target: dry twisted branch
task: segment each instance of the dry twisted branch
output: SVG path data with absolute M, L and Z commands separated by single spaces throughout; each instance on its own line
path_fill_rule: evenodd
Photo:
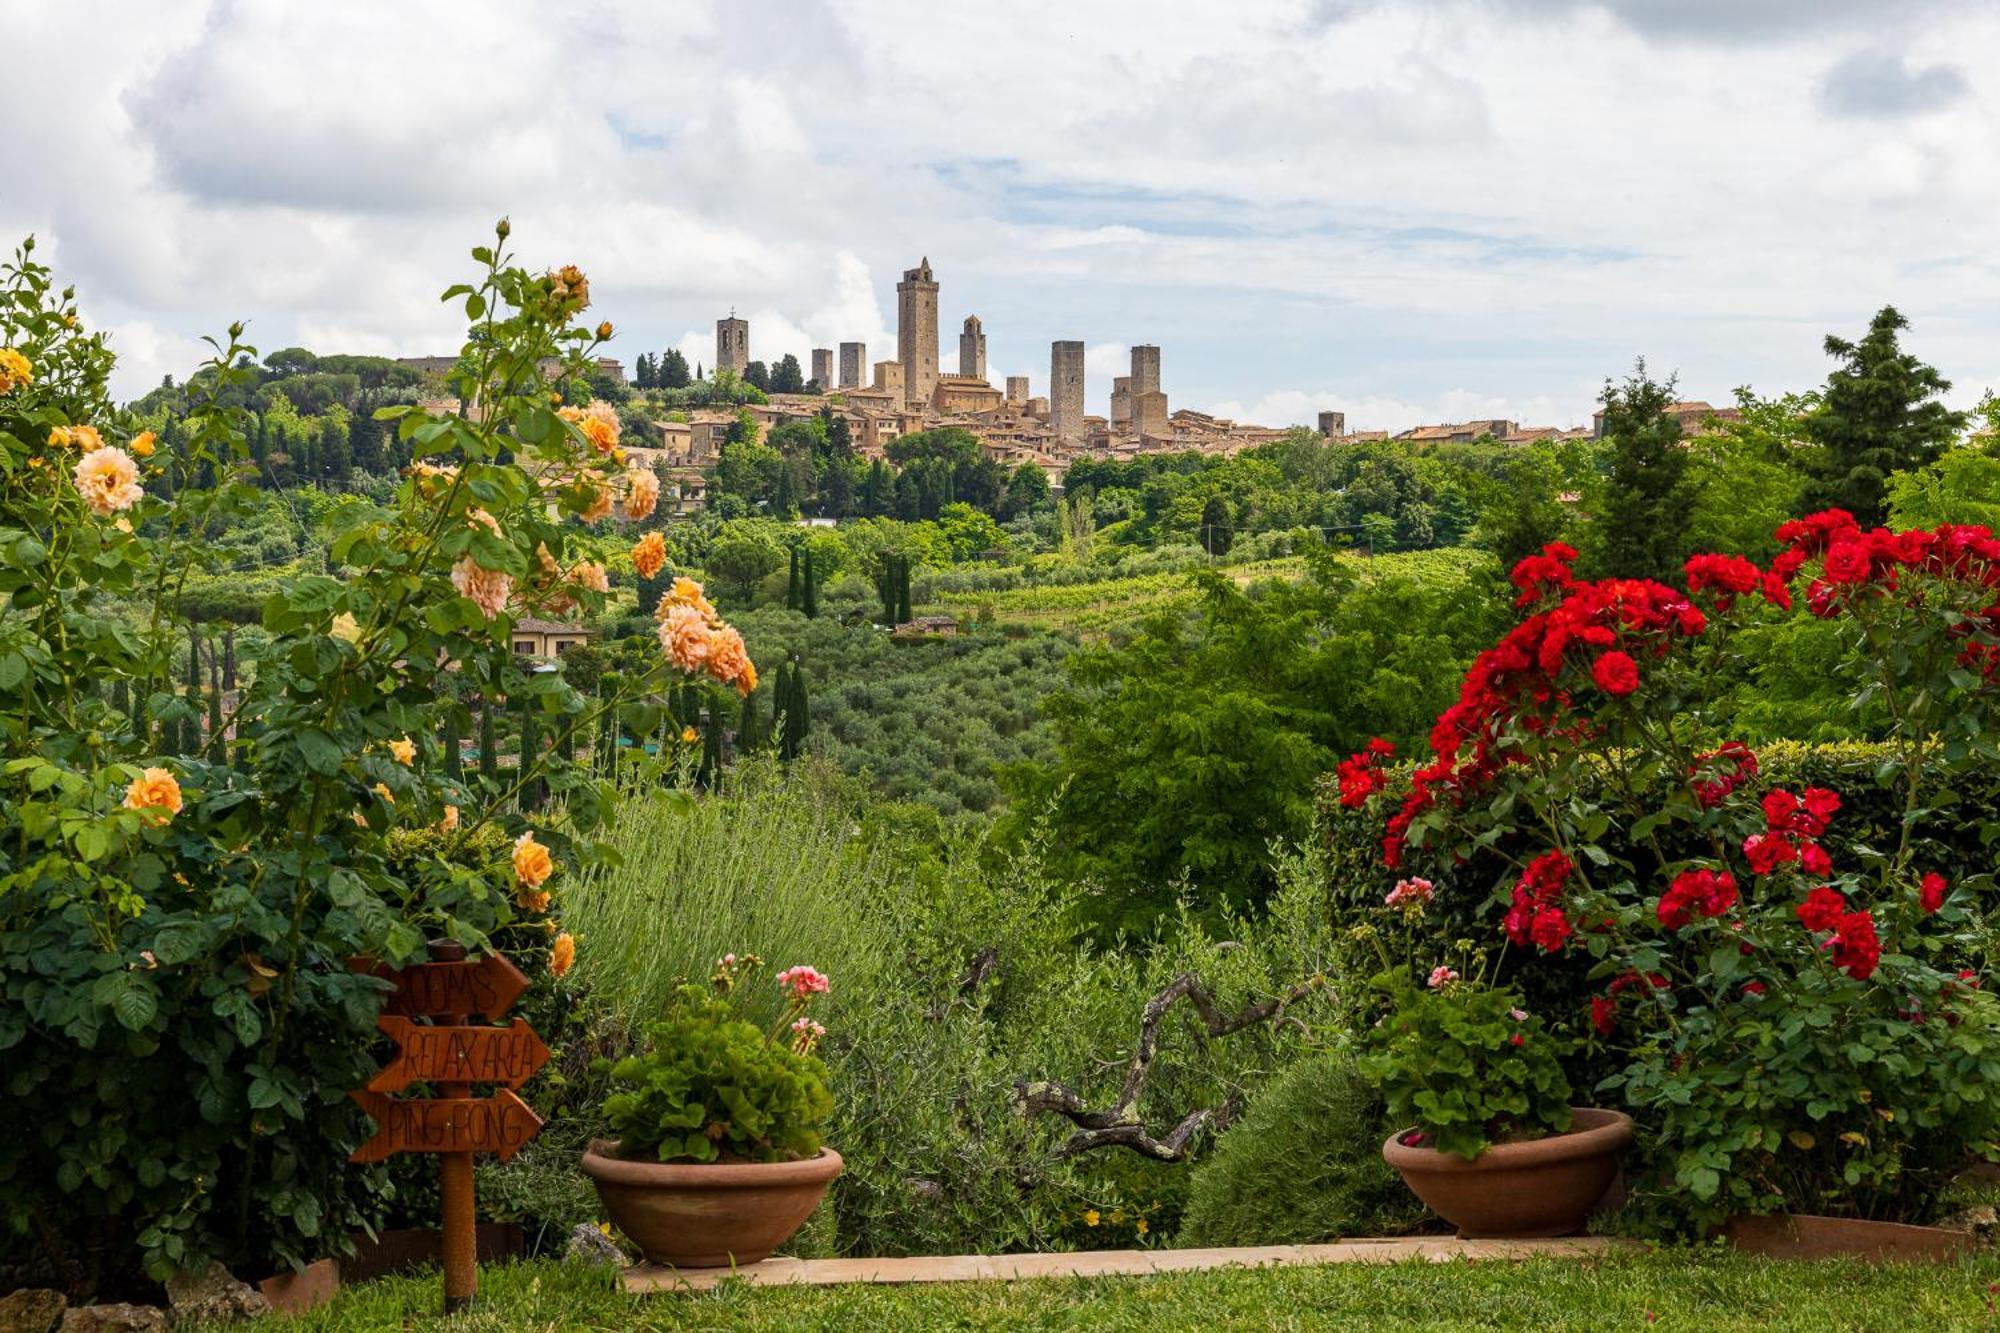
M 1093 1111 L 1075 1091 L 1054 1080 L 1024 1081 L 1016 1085 L 1015 1098 L 1025 1118 L 1051 1112 L 1068 1118 L 1078 1128 L 1054 1152 L 1058 1159 L 1105 1147 L 1123 1147 L 1163 1162 L 1182 1161 L 1195 1134 L 1210 1123 L 1226 1123 L 1228 1113 L 1206 1108 L 1189 1111 L 1163 1139 L 1148 1132 L 1137 1109 L 1158 1046 L 1158 1030 L 1171 1005 L 1184 999 L 1199 1015 L 1209 1037 L 1223 1037 L 1268 1020 L 1281 1019 L 1289 1007 L 1321 988 L 1325 979 L 1316 975 L 1281 995 L 1250 1004 L 1234 1014 L 1223 1013 L 1206 985 L 1193 973 L 1182 973 L 1148 1001 L 1142 1013 L 1138 1035 L 1117 1100 L 1109 1107 Z

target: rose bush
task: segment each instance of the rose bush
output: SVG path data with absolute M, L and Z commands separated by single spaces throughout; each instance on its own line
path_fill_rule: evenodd
M 1943 1183 L 1975 1158 L 2000 1159 L 2000 1013 L 1981 986 L 1993 876 L 1990 854 L 1967 859 L 1924 831 L 1997 760 L 1995 663 L 2000 661 L 2000 542 L 1982 527 L 1865 532 L 1833 510 L 1783 526 L 1773 566 L 1708 554 L 1687 562 L 1685 590 L 1646 580 L 1577 580 L 1568 547 L 1550 546 L 1512 571 L 1524 618 L 1473 666 L 1405 790 L 1362 797 L 1379 818 L 1381 861 L 1404 875 L 1418 861 L 1440 883 L 1468 864 L 1506 867 L 1484 897 L 1449 905 L 1449 916 L 1505 938 L 1511 969 L 1538 993 L 1583 999 L 1569 1021 L 1592 1040 L 1580 1062 L 1639 1116 L 1650 1164 L 1634 1194 L 1674 1223 L 1707 1226 L 1734 1212 L 1788 1209 L 1919 1220 L 1934 1212 Z M 1717 727 L 1719 684 L 1739 675 L 1734 636 L 1758 617 L 1809 613 L 1837 628 L 1854 707 L 1887 718 L 1874 772 L 1893 815 L 1873 836 L 1835 842 L 1847 798 L 1833 787 L 1776 785 L 1752 748 Z M 2000 813 L 1990 804 L 1968 815 L 1982 847 L 2000 839 Z
M 250 1274 L 344 1250 L 348 1231 L 381 1215 L 384 1173 L 345 1162 L 369 1126 L 344 1096 L 368 1075 L 383 983 L 348 968 L 355 954 L 404 964 L 440 935 L 480 950 L 495 939 L 560 974 L 578 948 L 557 924 L 564 877 L 603 854 L 594 836 L 616 793 L 574 750 L 612 710 L 641 735 L 660 725 L 659 690 L 696 673 L 748 690 L 756 678 L 740 641 L 690 583 L 661 600 L 660 657 L 616 694 L 584 697 L 558 672 L 531 672 L 509 649 L 514 619 L 598 609 L 609 585 L 602 567 L 571 552 L 577 532 L 620 506 L 639 518 L 658 493 L 622 461 L 615 416 L 559 404 L 611 327 L 577 328 L 589 285 L 575 267 L 533 274 L 505 256 L 507 224 L 474 253 L 478 278 L 445 292 L 471 323 L 451 384 L 464 410 L 384 409 L 416 459 L 388 504 L 350 498 L 331 510 L 333 571 L 298 578 L 263 605 L 264 636 L 240 693 L 206 700 L 175 689 L 180 588 L 206 560 L 206 536 L 248 502 L 252 477 L 241 414 L 224 405 L 254 359 L 238 328 L 191 383 L 188 443 L 170 451 L 130 429 L 106 398 L 112 355 L 25 247 L 0 274 L 0 1023 L 12 1132 L 0 1146 L 0 1239 L 22 1269 L 81 1291 L 120 1287 L 219 1258 Z M 477 692 L 548 719 L 514 767 L 461 773 L 454 747 L 473 720 L 462 696 Z M 170 742 L 206 714 L 217 719 L 198 755 Z

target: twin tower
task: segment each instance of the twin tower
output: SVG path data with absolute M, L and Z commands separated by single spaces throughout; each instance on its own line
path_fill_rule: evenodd
M 926 256 L 917 267 L 904 271 L 897 287 L 897 365 L 906 409 L 921 411 L 931 408 L 940 382 L 938 283 Z M 1165 436 L 1168 432 L 1166 395 L 1160 390 L 1160 348 L 1151 344 L 1132 347 L 1130 376 L 1114 379 L 1110 423 L 1112 434 Z M 1060 439 L 1082 441 L 1085 437 L 1085 343 L 1065 340 L 1052 342 L 1048 412 L 1049 430 Z M 966 317 L 959 339 L 958 379 L 987 383 L 987 337 L 977 315 Z M 741 372 L 748 361 L 748 323 L 732 315 L 717 322 L 717 367 Z M 860 388 L 866 384 L 866 346 L 860 341 L 839 344 L 838 388 Z M 824 388 L 836 387 L 833 349 L 819 348 L 812 351 L 811 377 Z M 1028 402 L 1027 377 L 1008 377 L 1006 399 L 1010 402 Z M 878 370 L 877 385 L 888 380 Z

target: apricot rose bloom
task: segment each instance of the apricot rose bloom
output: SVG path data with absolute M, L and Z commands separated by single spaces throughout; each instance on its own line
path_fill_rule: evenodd
M 673 608 L 684 606 L 694 608 L 705 621 L 715 622 L 718 618 L 715 608 L 704 596 L 702 584 L 682 576 L 675 578 L 668 592 L 663 595 L 654 612 L 656 620 L 663 622 Z
M 551 976 L 560 978 L 568 973 L 573 966 L 576 952 L 574 939 L 570 933 L 566 931 L 556 936 L 551 948 L 548 969 Z
M 415 743 L 406 735 L 398 740 L 393 740 L 388 743 L 388 747 L 392 755 L 398 762 L 407 766 L 414 763 L 416 752 Z
M 662 535 L 657 532 L 649 532 L 632 548 L 631 555 L 635 568 L 641 577 L 650 579 L 658 574 L 664 566 L 666 559 L 666 549 Z
M 512 857 L 512 866 L 518 881 L 528 890 L 538 889 L 553 874 L 554 866 L 548 848 L 536 841 L 531 831 L 522 834 L 515 842 Z
M 627 470 L 625 477 L 625 516 L 632 521 L 641 521 L 650 516 L 656 508 L 661 489 L 658 476 L 650 468 L 634 467 Z
M 741 634 L 732 626 L 725 625 L 712 631 L 708 651 L 708 670 L 715 679 L 735 687 L 741 696 L 746 696 L 756 689 L 757 676 Z
M 613 510 L 614 498 L 609 486 L 599 485 L 589 505 L 582 510 L 579 516 L 583 522 L 594 524 L 609 516 Z
M 0 393 L 10 392 L 16 387 L 32 382 L 32 365 L 24 355 L 12 347 L 0 347 Z
M 596 561 L 584 560 L 575 565 L 569 572 L 568 579 L 571 583 L 601 594 L 609 591 L 608 572 L 602 564 Z
M 459 593 L 475 603 L 489 620 L 496 618 L 506 607 L 512 591 L 512 580 L 506 573 L 484 569 L 468 555 L 463 557 L 454 565 L 451 575 L 452 583 Z
M 699 673 L 707 668 L 713 632 L 706 617 L 693 606 L 682 604 L 668 607 L 665 618 L 659 623 L 658 636 L 662 649 L 670 662 L 681 671 L 691 674 Z
M 147 430 L 134 437 L 128 444 L 129 452 L 139 458 L 149 458 L 154 453 L 157 439 L 155 432 Z
M 94 513 L 102 517 L 130 509 L 144 496 L 143 488 L 137 483 L 137 465 L 123 450 L 110 446 L 101 446 L 84 455 L 75 466 L 74 478 L 77 489 Z
M 58 426 L 51 429 L 49 443 L 51 447 L 62 448 L 73 447 L 83 450 L 92 451 L 103 447 L 103 441 L 96 428 L 88 425 L 79 424 L 68 426 Z
M 124 808 L 148 812 L 162 812 L 161 818 L 170 818 L 182 810 L 183 800 L 177 780 L 171 771 L 163 767 L 148 767 L 129 784 L 123 803 Z
M 557 300 L 566 304 L 573 303 L 574 310 L 579 311 L 589 306 L 589 286 L 587 278 L 576 265 L 563 265 L 549 275 L 552 285 L 552 293 Z

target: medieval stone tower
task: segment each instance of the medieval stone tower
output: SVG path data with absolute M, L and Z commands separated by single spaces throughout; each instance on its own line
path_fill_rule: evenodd
M 740 375 L 748 364 L 749 325 L 747 320 L 737 318 L 733 311 L 729 317 L 718 320 L 716 324 L 716 349 L 714 367 L 719 370 L 729 370 Z
M 906 271 L 898 285 L 898 359 L 904 368 L 903 383 L 906 404 L 923 405 L 930 401 L 938 379 L 938 286 L 926 256 L 917 268 Z
M 810 378 L 817 384 L 822 392 L 834 388 L 834 351 L 828 348 L 813 348 L 811 352 L 811 371 Z
M 863 388 L 868 368 L 865 342 L 847 341 L 839 344 L 839 388 Z
M 1135 401 L 1142 394 L 1160 391 L 1160 348 L 1156 345 L 1137 345 L 1131 348 L 1130 359 L 1130 394 Z
M 980 320 L 976 315 L 970 315 L 965 319 L 959 341 L 959 375 L 984 381 L 987 376 L 987 355 L 986 340 Z
M 1077 442 L 1084 437 L 1085 344 L 1074 340 L 1052 342 L 1049 406 L 1050 426 L 1058 438 Z
M 1006 402 L 1024 405 L 1030 398 L 1029 376 L 1007 376 L 1006 381 Z

